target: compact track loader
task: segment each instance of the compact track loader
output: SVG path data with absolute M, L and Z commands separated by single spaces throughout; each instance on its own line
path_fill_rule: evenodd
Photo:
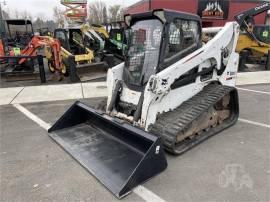
M 81 80 L 81 81 L 92 80 L 106 77 L 106 73 L 109 66 L 103 61 L 97 60 L 94 54 L 94 51 L 85 45 L 89 42 L 87 39 L 91 35 L 84 30 L 84 26 L 79 26 L 77 27 L 72 27 L 64 29 L 60 28 L 54 30 L 54 37 L 60 41 L 61 45 L 62 68 L 62 72 L 65 76 L 69 76 L 70 80 L 74 82 Z M 49 69 L 53 72 L 55 71 L 54 67 L 49 64 Z
M 85 36 L 85 43 L 86 47 L 91 48 L 94 52 L 95 57 L 99 56 L 102 51 L 104 50 L 105 40 L 100 36 L 98 32 L 93 29 L 90 25 L 86 24 L 84 25 L 83 25 L 82 29 L 81 29 Z
M 203 46 L 201 40 L 201 21 L 198 16 L 186 13 L 167 10 L 155 10 L 147 12 L 124 16 L 127 27 L 127 47 L 125 53 L 125 62 L 118 65 L 108 70 L 107 79 L 108 95 L 106 111 L 92 108 L 78 101 L 49 129 L 50 136 L 77 160 L 115 195 L 120 199 L 127 194 L 136 186 L 164 170 L 167 166 L 163 148 L 174 154 L 181 154 L 210 137 L 235 123 L 238 118 L 238 95 L 235 86 L 239 55 L 235 51 L 239 33 L 239 25 L 234 22 L 227 23 L 224 27 L 214 38 Z
M 105 25 L 107 30 L 109 34 L 109 38 L 106 40 L 105 44 L 105 48 L 104 48 L 107 53 L 110 53 L 114 55 L 114 64 L 116 65 L 122 63 L 124 60 L 124 52 L 126 47 L 126 43 L 125 28 L 126 28 L 125 23 L 124 21 L 120 21 L 116 22 L 112 22 Z
M 91 25 L 91 28 L 95 30 L 104 41 L 104 44 L 102 54 L 102 60 L 106 59 L 108 55 L 109 55 L 113 56 L 108 60 L 105 61 L 108 63 L 109 67 L 115 66 L 123 62 L 124 58 L 123 57 L 123 52 L 125 49 L 126 44 L 125 37 L 125 27 L 123 24 L 124 22 L 120 21 L 122 22 L 117 22 L 107 23 L 103 26 L 99 25 Z

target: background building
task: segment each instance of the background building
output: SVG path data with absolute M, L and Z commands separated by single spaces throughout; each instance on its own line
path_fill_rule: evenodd
M 187 12 L 197 14 L 202 17 L 203 27 L 219 26 L 223 26 L 227 21 L 233 21 L 233 17 L 238 13 L 244 10 L 249 9 L 265 2 L 270 2 L 270 0 L 141 0 L 141 1 L 129 7 L 125 11 L 125 13 L 132 13 L 141 12 L 149 10 L 163 8 L 170 9 Z M 268 14 L 264 13 L 256 16 L 255 20 L 257 24 L 262 24 L 266 23 L 267 19 L 267 15 Z

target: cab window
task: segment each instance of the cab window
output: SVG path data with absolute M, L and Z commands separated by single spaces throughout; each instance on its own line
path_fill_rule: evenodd
M 169 42 L 166 48 L 165 55 L 165 59 L 169 59 L 174 56 L 179 54 L 184 55 L 188 54 L 190 50 L 194 51 L 194 47 L 197 47 L 199 42 L 199 35 L 200 33 L 198 31 L 199 27 L 198 22 L 194 21 L 189 21 L 182 19 L 176 19 L 170 24 L 169 31 Z

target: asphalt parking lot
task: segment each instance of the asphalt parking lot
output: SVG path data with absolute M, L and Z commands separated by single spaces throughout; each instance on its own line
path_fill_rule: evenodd
M 158 200 L 171 201 L 270 201 L 270 89 L 270 84 L 240 86 L 239 90 L 240 104 L 240 120 L 235 125 L 180 156 L 174 156 L 167 154 L 168 167 L 164 172 L 143 184 L 144 188 L 150 192 L 145 193 L 138 190 L 125 197 L 121 201 L 141 201 L 156 195 Z M 0 107 L 1 123 L 1 147 L 0 151 L 1 161 L 1 201 L 119 201 L 109 191 L 92 176 L 49 137 L 46 130 L 33 121 L 12 105 L 4 105 Z M 35 115 L 48 124 L 54 123 L 75 100 L 59 101 L 21 104 L 21 106 Z M 102 98 L 82 99 L 86 104 L 97 105 Z

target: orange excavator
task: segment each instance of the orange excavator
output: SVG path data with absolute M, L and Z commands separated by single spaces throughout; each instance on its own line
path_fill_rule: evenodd
M 62 77 L 60 76 L 63 68 L 60 51 L 61 51 L 61 44 L 59 40 L 48 36 L 33 36 L 31 40 L 26 47 L 22 50 L 16 47 L 8 47 L 9 51 L 4 51 L 8 49 L 6 49 L 4 43 L 2 39 L 0 39 L 0 60 L 4 58 L 7 59 L 4 61 L 8 62 L 5 69 L 1 69 L 1 76 L 4 76 L 8 80 L 29 80 L 36 79 L 39 74 L 41 78 L 41 74 L 36 72 L 32 60 L 38 56 L 37 52 L 41 49 L 44 50 L 42 54 L 47 59 L 49 64 L 56 70 L 57 80 L 61 80 Z M 44 72 L 44 64 L 42 64 L 42 68 Z M 42 77 L 46 77 L 43 74 Z
M 0 35 L 0 57 L 1 77 L 7 80 L 28 80 L 37 79 L 38 76 L 45 77 L 45 74 L 43 60 L 44 56 L 48 60 L 48 64 L 53 67 L 56 71 L 56 75 L 60 75 L 64 68 L 61 61 L 61 44 L 59 40 L 55 38 L 48 36 L 38 36 L 34 35 L 32 24 L 30 20 L 23 20 L 18 19 L 14 20 L 4 20 L 8 31 Z M 37 63 L 39 67 L 39 71 L 37 71 Z M 57 76 L 57 79 L 61 79 L 61 76 Z
M 41 48 L 45 48 L 45 53 L 46 57 L 56 70 L 61 71 L 61 57 L 60 53 L 61 49 L 61 45 L 59 40 L 48 36 L 34 36 L 31 40 L 30 42 L 25 49 L 21 51 L 21 55 L 32 56 L 36 56 L 37 54 L 37 49 Z M 27 58 L 21 58 L 18 63 L 20 65 L 26 62 Z M 13 51 L 12 50 L 10 55 L 15 55 Z

